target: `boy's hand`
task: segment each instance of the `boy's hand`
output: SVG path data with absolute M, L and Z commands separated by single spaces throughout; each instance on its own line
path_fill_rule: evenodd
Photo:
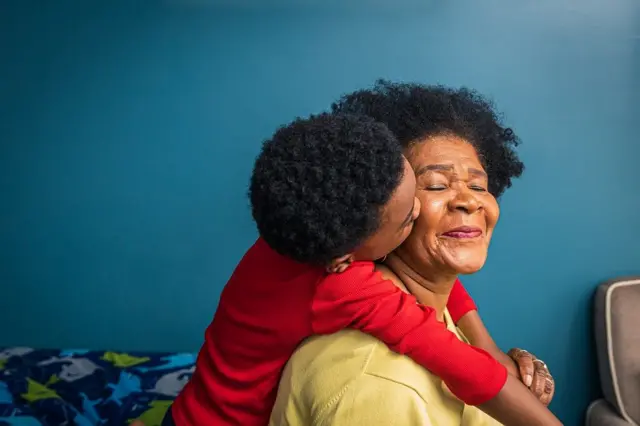
M 514 348 L 509 351 L 508 355 L 517 365 L 522 381 L 544 405 L 548 405 L 551 401 L 554 395 L 555 389 L 555 383 L 550 373 L 548 368 L 544 362 L 538 359 L 532 354 L 525 350 Z

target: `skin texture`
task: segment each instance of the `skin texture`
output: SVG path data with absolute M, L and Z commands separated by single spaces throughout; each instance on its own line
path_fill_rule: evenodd
M 507 355 L 517 364 L 519 376 L 523 377 L 523 381 L 542 403 L 547 407 L 553 398 L 555 391 L 555 383 L 551 374 L 548 368 L 544 362 L 538 359 L 532 354 L 522 349 L 514 348 L 509 351 Z
M 420 216 L 416 219 L 413 231 L 401 246 L 389 256 L 386 263 L 414 296 L 423 304 L 433 307 L 442 320 L 451 289 L 459 273 L 476 273 L 485 263 L 489 244 L 499 216 L 499 208 L 495 197 L 487 191 L 488 179 L 474 147 L 461 138 L 453 135 L 443 134 L 418 141 L 405 153 L 417 177 L 417 197 L 421 203 Z M 517 379 L 510 375 L 500 394 L 479 408 L 505 425 L 557 425 L 562 423 Z M 461 235 L 451 231 L 465 225 L 477 232 Z

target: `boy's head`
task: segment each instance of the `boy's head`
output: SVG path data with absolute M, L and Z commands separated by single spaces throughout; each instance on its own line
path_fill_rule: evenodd
M 331 271 L 340 272 L 354 260 L 373 260 L 383 257 L 400 245 L 409 234 L 419 209 L 415 195 L 415 175 L 402 153 L 400 144 L 385 126 L 365 116 L 338 114 L 322 114 L 305 119 L 299 119 L 280 129 L 265 143 L 255 164 L 249 191 L 253 215 L 262 238 L 277 252 L 300 262 L 325 266 Z

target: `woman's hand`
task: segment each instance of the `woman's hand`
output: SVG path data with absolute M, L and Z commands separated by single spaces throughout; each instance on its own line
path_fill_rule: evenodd
M 509 351 L 507 355 L 515 362 L 518 368 L 522 381 L 545 406 L 549 404 L 554 396 L 555 388 L 555 383 L 550 373 L 548 368 L 544 362 L 538 359 L 532 354 L 525 350 L 514 348 Z

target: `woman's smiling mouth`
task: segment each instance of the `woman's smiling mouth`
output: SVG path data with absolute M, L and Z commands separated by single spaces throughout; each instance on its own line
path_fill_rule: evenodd
M 440 235 L 448 238 L 463 239 L 470 239 L 479 237 L 483 235 L 483 231 L 477 227 L 465 226 L 461 226 L 447 231 Z

